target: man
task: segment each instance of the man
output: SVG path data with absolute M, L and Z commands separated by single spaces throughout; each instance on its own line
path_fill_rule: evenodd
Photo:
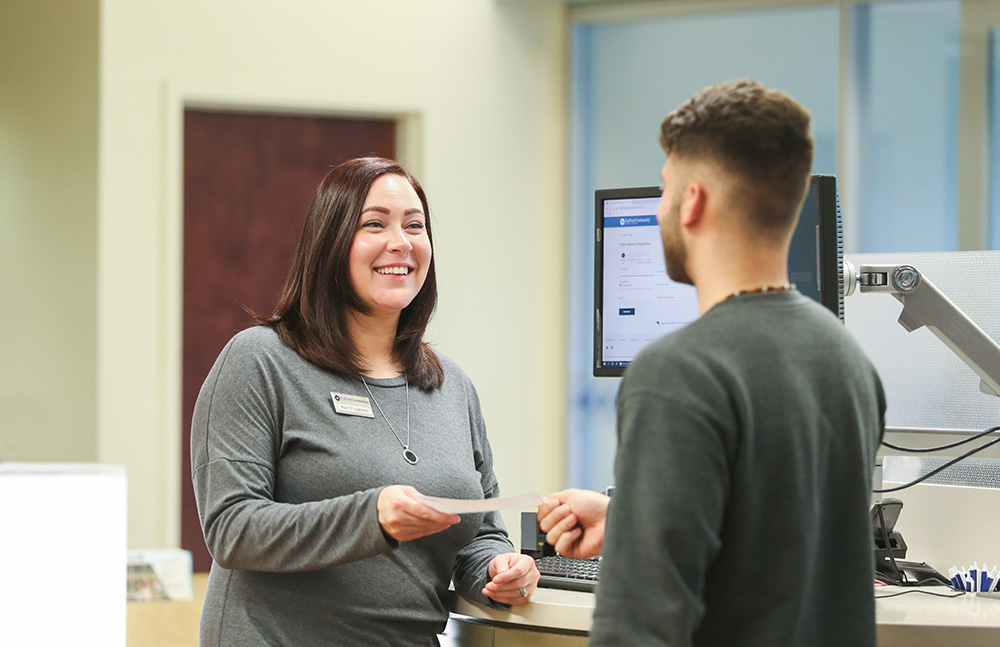
M 596 493 L 570 489 L 550 496 L 539 510 L 540 525 L 560 553 L 576 558 L 604 553 L 590 645 L 807 646 L 875 645 L 872 539 L 868 511 L 875 452 L 883 434 L 884 395 L 874 368 L 837 318 L 787 284 L 788 247 L 807 188 L 813 149 L 808 112 L 788 96 L 746 80 L 709 87 L 668 115 L 661 126 L 661 144 L 668 157 L 662 170 L 663 192 L 657 213 L 670 277 L 697 287 L 700 319 L 646 347 L 625 373 L 618 399 L 619 434 L 614 501 Z

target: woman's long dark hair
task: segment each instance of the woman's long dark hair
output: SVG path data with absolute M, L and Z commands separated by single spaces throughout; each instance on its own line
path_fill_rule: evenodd
M 307 217 L 297 249 L 280 297 L 272 314 L 266 317 L 252 313 L 258 324 L 272 327 L 284 342 L 312 363 L 339 374 L 357 375 L 362 373 L 361 356 L 349 332 L 347 318 L 351 310 L 367 314 L 368 310 L 355 290 L 351 279 L 349 257 L 361 212 L 371 186 L 378 177 L 389 174 L 402 176 L 412 185 L 420 200 L 426 219 L 426 233 L 433 249 L 429 207 L 424 191 L 417 180 L 395 161 L 376 157 L 365 157 L 347 161 L 332 169 L 318 187 Z M 435 268 L 433 254 L 423 286 L 408 306 L 401 311 L 393 348 L 394 359 L 400 363 L 411 383 L 427 391 L 440 386 L 444 379 L 443 368 L 438 358 L 423 340 L 424 331 L 436 306 L 437 297 Z

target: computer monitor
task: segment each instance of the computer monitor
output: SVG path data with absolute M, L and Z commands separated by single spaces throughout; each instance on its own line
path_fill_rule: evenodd
M 596 190 L 594 376 L 620 376 L 641 349 L 650 342 L 683 326 L 697 318 L 698 306 L 694 287 L 672 281 L 666 273 L 660 232 L 655 215 L 661 192 L 660 187 L 640 187 Z M 813 175 L 791 243 L 789 255 L 789 279 L 801 293 L 824 305 L 843 320 L 843 241 L 841 217 L 835 177 L 830 175 Z

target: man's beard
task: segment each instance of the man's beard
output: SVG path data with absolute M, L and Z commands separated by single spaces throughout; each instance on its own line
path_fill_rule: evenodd
M 680 218 L 680 196 L 673 196 L 666 220 L 666 227 L 660 231 L 663 244 L 666 269 L 669 277 L 676 282 L 692 285 L 694 284 L 686 269 L 687 252 L 681 231 Z

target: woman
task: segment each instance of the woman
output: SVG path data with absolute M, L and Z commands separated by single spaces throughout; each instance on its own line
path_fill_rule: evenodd
M 193 481 L 205 539 L 214 559 L 201 621 L 201 645 L 435 645 L 447 619 L 446 591 L 451 580 L 461 595 L 499 608 L 528 602 L 539 575 L 531 557 L 515 554 L 498 513 L 457 516 L 432 509 L 418 501 L 418 494 L 469 499 L 498 496 L 499 490 L 475 388 L 456 364 L 432 351 L 421 339 L 437 300 L 428 204 L 420 184 L 394 161 L 364 157 L 334 167 L 318 188 L 275 313 L 236 335 L 224 349 L 204 383 L 195 408 L 192 429 Z

